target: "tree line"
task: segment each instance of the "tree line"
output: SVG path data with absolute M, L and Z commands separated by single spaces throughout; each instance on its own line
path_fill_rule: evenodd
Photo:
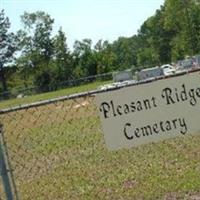
M 52 34 L 54 19 L 47 13 L 40 11 L 30 13 L 26 12 L 21 16 L 22 28 L 15 33 L 9 31 L 11 24 L 4 10 L 0 10 L 0 92 L 5 92 L 17 88 L 27 88 L 31 86 L 37 87 L 39 91 L 49 91 L 51 88 L 56 89 L 56 84 L 88 76 L 96 75 L 113 71 L 118 71 L 130 68 L 134 71 L 149 67 L 174 62 L 185 57 L 187 55 L 191 55 L 200 54 L 200 0 L 165 0 L 165 3 L 151 16 L 142 24 L 137 33 L 131 37 L 119 37 L 115 42 L 104 41 L 101 39 L 94 45 L 91 39 L 85 39 L 74 42 L 73 50 L 70 50 L 67 43 L 67 36 L 61 27 L 55 35 Z

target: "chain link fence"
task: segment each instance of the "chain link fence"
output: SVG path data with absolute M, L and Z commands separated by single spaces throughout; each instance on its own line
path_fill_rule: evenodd
M 53 199 L 60 200 L 64 199 L 68 200 L 91 199 L 131 199 L 126 196 L 128 190 L 136 188 L 140 181 L 145 183 L 144 171 L 149 169 L 152 174 L 157 172 L 152 171 L 153 160 L 157 159 L 151 145 L 145 150 L 139 149 L 139 151 L 122 151 L 119 153 L 110 153 L 106 150 L 97 110 L 95 103 L 95 94 L 102 92 L 101 90 L 92 91 L 26 105 L 0 110 L 0 176 L 0 200 L 10 199 L 11 200 L 33 200 Z M 174 147 L 174 153 L 178 152 L 175 145 L 172 143 L 161 151 L 167 151 L 169 147 L 171 152 Z M 196 145 L 192 145 L 198 150 L 200 139 L 196 137 L 194 140 Z M 137 199 L 143 199 L 142 192 L 138 189 Z M 146 160 L 138 161 L 137 159 L 142 156 L 146 154 Z M 134 180 L 135 175 L 140 171 L 138 180 Z M 118 183 L 112 182 L 113 179 L 118 180 Z M 156 152 L 161 150 L 158 146 Z M 182 148 L 180 142 L 178 148 Z M 190 166 L 190 160 L 186 163 Z M 142 183 L 141 188 L 146 186 Z M 152 161 L 152 165 L 148 160 Z
M 15 180 L 9 179 L 14 195 L 12 199 L 76 199 L 77 193 L 82 192 L 75 189 L 79 170 L 84 170 L 79 168 L 79 162 L 83 161 L 87 166 L 92 160 L 88 159 L 87 163 L 85 159 L 90 158 L 90 154 L 93 154 L 96 148 L 103 148 L 100 128 L 96 108 L 94 104 L 94 93 L 82 93 L 84 94 L 73 95 L 48 101 L 41 102 L 5 110 L 1 110 L 0 118 L 2 129 L 0 134 L 1 140 L 1 147 L 4 154 L 4 159 L 0 158 L 6 163 L 8 173 L 11 173 Z M 6 199 L 6 195 L 3 191 L 3 182 L 0 182 L 0 200 Z M 5 171 L 1 170 L 5 175 Z

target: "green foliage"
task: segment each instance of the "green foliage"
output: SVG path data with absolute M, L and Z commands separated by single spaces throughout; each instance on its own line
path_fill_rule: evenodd
M 160 9 L 156 11 L 155 15 L 149 18 L 144 22 L 139 31 L 139 35 L 141 38 L 143 44 L 139 51 L 138 58 L 138 64 L 145 66 L 147 62 L 150 65 L 160 64 L 178 60 L 178 59 L 182 59 L 187 55 L 194 55 L 199 53 L 200 51 L 199 39 L 200 7 L 197 1 L 191 0 L 166 0 L 164 5 Z
M 73 70 L 73 66 L 72 57 L 70 54 L 70 52 L 67 45 L 65 33 L 63 32 L 61 28 L 60 28 L 57 35 L 53 38 L 54 51 L 53 58 L 54 70 L 57 82 L 60 82 L 68 80 L 72 77 L 71 76 Z
M 18 49 L 17 48 L 15 41 L 15 37 L 13 33 L 9 33 L 8 30 L 10 27 L 10 23 L 8 17 L 5 16 L 4 10 L 1 10 L 0 13 L 0 79 L 2 86 L 2 91 L 5 92 L 7 91 L 7 73 L 9 70 L 9 69 L 6 65 L 11 62 L 12 62 L 14 52 Z
M 94 48 L 95 52 L 95 57 L 97 64 L 97 73 L 100 74 L 109 72 L 115 70 L 116 62 L 116 55 L 112 48 L 112 45 L 107 41 L 105 41 L 99 40 L 96 44 Z
M 76 60 L 76 64 L 75 68 L 78 67 L 78 71 L 82 73 L 83 76 L 87 76 L 96 75 L 97 73 L 97 66 L 94 54 L 92 48 L 92 41 L 89 39 L 85 39 L 81 41 L 75 41 L 74 46 L 74 59 Z M 76 69 L 75 70 L 76 72 Z
M 123 70 L 129 68 L 133 65 L 136 65 L 137 63 L 136 57 L 137 47 L 137 37 L 128 38 L 122 37 L 121 36 L 118 40 L 113 43 L 112 48 L 112 49 L 116 56 L 116 64 L 115 68 L 119 70 Z
M 21 17 L 23 28 L 17 32 L 18 49 L 20 50 L 20 55 L 15 61 L 17 69 L 14 73 L 19 74 L 15 77 L 21 77 L 20 87 L 28 88 L 30 83 L 35 86 L 41 91 L 55 90 L 60 83 L 85 77 L 114 71 L 118 71 L 130 68 L 134 71 L 144 68 L 151 67 L 176 61 L 183 58 L 187 55 L 194 55 L 200 53 L 200 0 L 165 0 L 164 5 L 157 10 L 154 15 L 145 20 L 139 29 L 138 34 L 128 37 L 120 37 L 112 43 L 100 39 L 94 46 L 89 38 L 81 41 L 75 41 L 73 52 L 68 49 L 67 37 L 60 27 L 59 31 L 52 37 L 52 29 L 54 21 L 49 14 L 39 11 L 31 13 L 25 12 Z M 2 53 L 0 54 L 1 62 L 0 71 L 1 69 L 1 80 L 4 89 L 0 90 L 7 90 L 5 68 L 2 68 L 3 65 L 13 60 L 12 55 L 15 49 L 11 44 L 14 37 L 14 35 L 7 32 L 10 25 L 8 18 L 4 16 L 3 10 L 0 15 L 0 21 L 2 25 L 0 28 L 0 34 L 5 33 L 6 37 L 0 36 L 1 40 L 7 41 L 7 45 L 9 50 L 6 55 L 2 57 Z M 0 52 L 4 52 L 4 46 L 0 42 Z M 9 89 L 15 88 L 14 84 L 9 84 Z
M 53 53 L 53 46 L 52 42 L 51 37 L 52 26 L 54 21 L 49 15 L 43 12 L 39 11 L 34 13 L 29 13 L 25 12 L 24 15 L 21 16 L 21 20 L 24 26 L 24 30 L 21 30 L 20 35 L 20 41 L 22 41 L 23 45 L 23 53 L 27 55 L 28 54 L 35 54 L 34 58 L 34 60 L 37 56 L 39 63 L 35 62 L 38 64 L 41 62 L 46 62 L 47 65 Z
M 175 1 L 171 0 L 167 0 L 165 1 L 164 22 L 164 26 L 166 30 L 173 31 L 174 33 L 173 37 L 171 37 L 172 53 L 172 57 L 173 59 L 177 59 L 185 55 L 193 55 L 199 52 L 200 48 L 199 43 L 199 32 L 200 14 L 199 16 L 200 10 L 200 5 L 196 3 L 199 1 L 191 0 L 177 0 Z

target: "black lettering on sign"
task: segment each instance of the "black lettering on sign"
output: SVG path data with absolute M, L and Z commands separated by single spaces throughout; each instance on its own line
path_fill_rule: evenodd
M 130 122 L 125 124 L 123 131 L 123 133 L 126 139 L 129 140 L 138 139 L 142 137 L 149 137 L 156 134 L 156 135 L 161 134 L 166 134 L 172 131 L 171 133 L 177 133 L 185 135 L 188 131 L 188 130 L 185 118 L 175 118 L 175 119 L 163 121 L 155 122 L 157 123 L 145 125 L 141 127 L 134 127 Z
M 200 89 L 199 87 L 195 89 L 196 88 L 189 88 L 191 89 L 186 88 L 185 84 L 182 84 L 180 88 L 173 88 L 167 87 L 162 90 L 161 96 L 165 101 L 167 106 L 168 105 L 169 105 L 182 102 L 189 101 L 189 104 L 193 106 L 195 106 L 197 103 L 197 98 L 200 98 Z
M 102 114 L 103 112 L 103 116 L 105 120 L 106 119 L 114 117 L 114 118 L 120 116 L 125 115 L 136 112 L 137 110 L 137 112 L 150 110 L 156 107 L 157 107 L 156 97 L 150 97 L 152 98 L 141 100 L 133 101 L 129 103 L 119 104 L 118 104 L 113 100 L 106 102 L 101 103 L 100 107 L 99 109 Z

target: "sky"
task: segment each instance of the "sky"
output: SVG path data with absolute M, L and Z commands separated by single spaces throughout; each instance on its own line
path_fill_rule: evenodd
M 45 11 L 55 20 L 54 25 L 53 34 L 56 34 L 59 28 L 62 27 L 62 29 L 65 33 L 67 38 L 67 42 L 71 50 L 72 49 L 74 41 L 88 38 L 92 39 L 94 45 L 99 39 L 108 40 L 112 42 L 121 36 L 129 37 L 137 33 L 138 30 L 145 20 L 156 13 L 154 12 L 161 7 L 160 6 L 164 4 L 164 0 L 0 0 L 0 10 L 5 9 L 5 15 L 9 17 L 11 24 L 11 31 L 15 32 L 21 28 L 20 16 L 25 12 Z

